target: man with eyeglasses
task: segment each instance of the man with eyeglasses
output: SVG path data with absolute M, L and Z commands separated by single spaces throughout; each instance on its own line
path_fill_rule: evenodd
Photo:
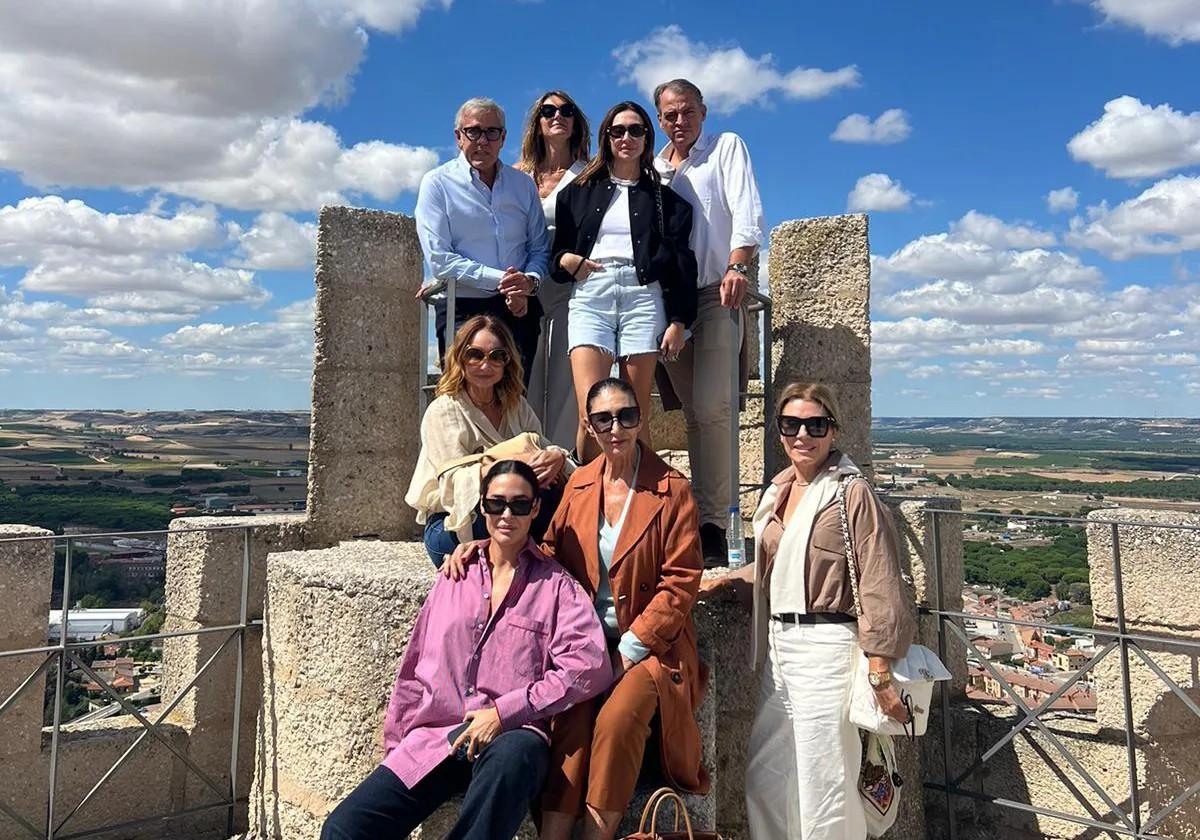
M 745 371 L 744 311 L 749 265 L 763 243 L 765 224 L 760 197 L 747 148 L 741 138 L 730 131 L 717 134 L 703 132 L 706 110 L 700 88 L 684 78 L 659 84 L 654 93 L 658 122 L 669 140 L 654 161 L 662 180 L 691 204 L 693 211 L 691 245 L 698 262 L 698 316 L 692 327 L 693 336 L 675 361 L 663 362 L 668 381 L 658 378 L 666 409 L 674 406 L 673 395 L 685 412 L 693 489 L 700 513 L 700 537 L 706 565 L 723 564 L 727 558 L 726 526 L 736 476 L 729 473 L 732 456 L 731 424 L 733 364 Z
M 416 293 L 424 301 L 443 289 L 451 278 L 455 281 L 455 329 L 473 315 L 493 314 L 511 329 L 523 362 L 525 383 L 529 384 L 543 311 L 536 295 L 547 267 L 550 244 L 540 198 L 531 178 L 498 160 L 506 136 L 504 111 L 494 100 L 475 97 L 462 104 L 456 115 L 454 132 L 460 155 L 424 175 L 419 190 L 415 213 L 418 234 L 433 280 Z M 446 349 L 446 301 L 438 300 L 435 307 L 439 354 Z

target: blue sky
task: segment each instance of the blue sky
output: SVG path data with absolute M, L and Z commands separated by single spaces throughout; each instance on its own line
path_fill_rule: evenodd
M 465 0 L 263 0 L 255 4 L 65 1 L 6 10 L 0 45 L 0 407 L 307 408 L 310 388 L 313 219 L 321 203 L 343 202 L 410 212 L 421 173 L 453 153 L 451 122 L 457 103 L 472 95 L 492 95 L 509 111 L 511 161 L 527 105 L 546 87 L 568 88 L 595 121 L 614 100 L 647 96 L 654 83 L 680 74 L 698 81 L 710 103 L 708 129 L 738 131 L 750 146 L 770 227 L 788 219 L 858 210 L 871 213 L 874 410 L 879 415 L 1085 414 L 1198 416 L 1200 409 L 1200 0 L 1023 0 L 1008 3 L 756 2 L 735 20 L 725 2 L 609 2 L 604 17 L 578 3 Z

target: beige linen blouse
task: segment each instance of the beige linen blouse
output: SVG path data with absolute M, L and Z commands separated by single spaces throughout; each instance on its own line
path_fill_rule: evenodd
M 421 424 L 421 449 L 405 501 L 417 511 L 416 522 L 425 524 L 430 514 L 444 512 L 449 513 L 445 526 L 464 541 L 470 539 L 474 510 L 479 500 L 481 477 L 478 463 L 466 464 L 439 474 L 441 466 L 461 456 L 476 454 L 525 432 L 538 433 L 541 447 L 567 453 L 542 436 L 541 424 L 529 403 L 522 396 L 513 410 L 504 413 L 499 429 L 470 400 L 465 393 L 439 396 L 428 405 Z M 574 463 L 568 458 L 564 467 L 568 475 L 574 468 Z

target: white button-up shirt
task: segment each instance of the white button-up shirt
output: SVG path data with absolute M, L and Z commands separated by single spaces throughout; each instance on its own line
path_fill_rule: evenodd
M 693 207 L 694 219 L 690 243 L 697 259 L 699 270 L 696 286 L 703 288 L 719 284 L 724 275 L 732 250 L 743 247 L 759 247 L 763 246 L 765 223 L 760 196 L 745 143 L 734 133 L 727 132 L 717 135 L 705 133 L 694 144 L 685 160 L 675 169 L 668 161 L 669 144 L 655 157 L 655 167 L 664 181 Z
M 509 266 L 540 278 L 545 276 L 550 247 L 542 205 L 535 185 L 528 175 L 500 162 L 494 184 L 489 188 L 461 154 L 429 172 L 422 178 L 415 210 L 418 235 L 433 277 L 438 280 L 456 280 L 456 296 L 480 298 L 496 294 L 498 284 Z

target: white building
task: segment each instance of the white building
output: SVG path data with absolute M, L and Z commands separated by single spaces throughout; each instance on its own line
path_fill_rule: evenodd
M 144 616 L 144 610 L 134 607 L 125 608 L 73 609 L 69 612 L 68 638 L 84 641 L 94 640 L 104 636 L 122 633 L 140 626 Z M 49 622 L 48 637 L 53 640 L 60 639 L 62 620 L 62 611 L 55 609 L 49 611 Z

